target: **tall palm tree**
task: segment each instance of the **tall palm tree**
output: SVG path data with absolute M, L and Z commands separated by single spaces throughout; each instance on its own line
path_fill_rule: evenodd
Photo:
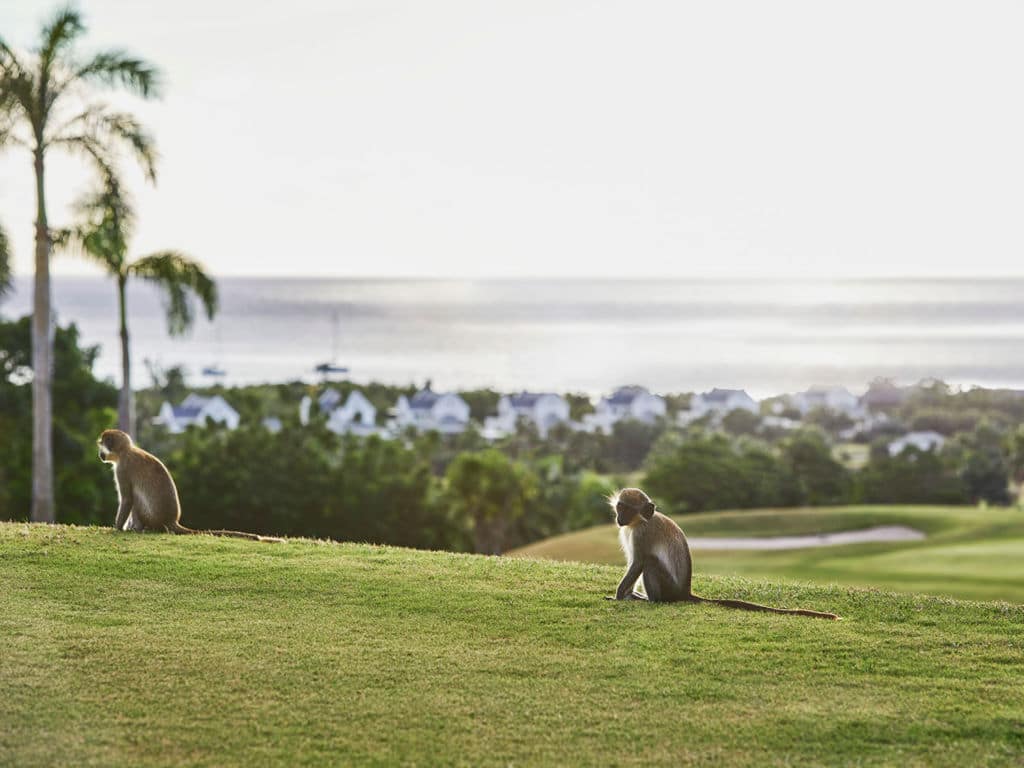
M 11 258 L 9 240 L 5 231 L 0 225 L 0 299 L 10 289 L 12 271 L 10 262 Z
M 44 174 L 48 150 L 59 149 L 85 156 L 107 176 L 113 173 L 118 150 L 127 149 L 134 153 L 150 180 L 155 181 L 155 151 L 152 141 L 132 115 L 112 110 L 91 98 L 97 86 L 122 87 L 142 97 L 156 96 L 159 72 L 150 64 L 119 49 L 106 50 L 81 60 L 75 53 L 75 44 L 87 30 L 78 12 L 71 7 L 59 11 L 43 27 L 37 48 L 21 55 L 0 37 L 0 144 L 15 143 L 31 151 L 36 182 L 35 269 L 32 330 L 33 406 L 33 478 L 31 520 L 43 522 L 54 522 L 52 438 L 52 360 L 51 295 L 49 265 L 52 243 L 45 200 Z
M 138 278 L 156 285 L 163 292 L 169 333 L 176 335 L 184 333 L 193 325 L 195 299 L 202 304 L 208 318 L 212 319 L 217 309 L 218 297 L 215 283 L 205 272 L 201 264 L 176 251 L 162 251 L 128 261 L 128 246 L 134 223 L 134 212 L 116 177 L 108 176 L 101 188 L 84 196 L 75 206 L 82 221 L 68 233 L 68 242 L 77 246 L 81 253 L 107 271 L 116 280 L 122 359 L 122 381 L 119 402 L 119 428 L 134 435 L 134 416 L 133 397 L 130 379 L 130 355 L 127 316 L 126 290 L 129 278 Z

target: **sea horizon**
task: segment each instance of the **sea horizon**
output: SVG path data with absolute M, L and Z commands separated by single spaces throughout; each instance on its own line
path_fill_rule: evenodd
M 208 365 L 225 369 L 224 385 L 322 380 L 313 367 L 326 361 L 349 367 L 351 381 L 422 385 L 430 380 L 436 388 L 571 391 L 597 396 L 621 384 L 639 384 L 661 392 L 703 391 L 716 386 L 742 388 L 759 398 L 819 385 L 841 385 L 859 393 L 875 377 L 889 377 L 902 384 L 933 377 L 960 387 L 1024 388 L 1024 277 L 782 278 L 723 277 L 606 279 L 547 278 L 271 277 L 220 277 L 221 311 L 211 324 L 201 316 L 189 336 L 168 337 L 158 294 L 143 283 L 129 287 L 134 387 L 148 386 L 147 358 L 162 366 L 185 365 L 192 387 L 218 383 L 200 373 Z M 75 275 L 53 277 L 54 308 L 60 323 L 76 322 L 86 344 L 100 344 L 97 374 L 119 380 L 114 284 L 102 276 Z M 21 275 L 0 307 L 0 314 L 9 319 L 31 312 L 31 276 Z

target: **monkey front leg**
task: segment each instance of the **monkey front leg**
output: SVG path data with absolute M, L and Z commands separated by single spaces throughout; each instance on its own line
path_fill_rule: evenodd
M 116 530 L 120 531 L 124 529 L 126 523 L 132 510 L 134 494 L 131 483 L 126 475 L 122 470 L 123 465 L 120 462 L 115 470 L 114 477 L 118 495 L 119 504 L 114 526 Z
M 647 599 L 632 590 L 637 581 L 643 573 L 643 563 L 638 560 L 636 560 L 629 565 L 626 573 L 617 588 L 615 600 L 626 600 Z
M 131 511 L 131 499 L 126 497 L 121 499 L 119 505 L 114 525 L 115 529 L 119 531 L 123 530 L 125 525 L 129 518 Z

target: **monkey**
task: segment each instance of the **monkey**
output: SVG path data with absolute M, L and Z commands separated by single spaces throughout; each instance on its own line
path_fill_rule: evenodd
M 692 559 L 685 534 L 673 520 L 657 511 L 654 502 L 639 488 L 625 488 L 608 499 L 615 512 L 621 546 L 627 559 L 627 570 L 616 591 L 616 595 L 605 599 L 626 600 L 647 600 L 653 602 L 675 602 L 710 603 L 738 609 L 815 617 L 835 620 L 839 618 L 836 614 L 800 609 L 787 609 L 775 608 L 739 600 L 704 598 L 693 594 L 691 586 Z M 635 582 L 642 577 L 645 595 L 634 591 Z
M 282 542 L 283 539 L 236 531 L 220 530 L 193 530 L 180 524 L 181 509 L 176 486 L 168 469 L 157 457 L 136 446 L 128 434 L 115 428 L 104 431 L 97 440 L 99 459 L 112 466 L 119 503 L 114 525 L 116 530 L 143 532 L 154 531 L 178 534 L 206 534 L 218 536 L 241 538 L 265 542 Z

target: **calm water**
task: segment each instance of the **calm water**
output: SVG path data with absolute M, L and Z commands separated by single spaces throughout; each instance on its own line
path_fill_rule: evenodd
M 714 386 L 744 387 L 758 397 L 821 383 L 840 383 L 860 391 L 873 376 L 884 375 L 908 382 L 932 375 L 957 384 L 1024 388 L 1024 280 L 731 281 L 723 280 L 608 282 L 566 281 L 455 281 L 222 278 L 222 310 L 212 325 L 201 320 L 188 338 L 168 339 L 159 298 L 145 286 L 135 285 L 129 297 L 136 384 L 149 383 L 143 359 L 187 366 L 193 383 L 201 383 L 201 367 L 219 363 L 231 383 L 316 379 L 313 366 L 337 356 L 355 381 L 416 382 L 432 379 L 436 387 L 534 388 L 599 393 L 620 383 L 640 383 L 660 391 L 700 390 Z M 113 283 L 97 278 L 57 278 L 53 289 L 60 322 L 75 320 L 87 342 L 102 345 L 99 373 L 113 376 L 117 369 L 116 307 Z M 29 311 L 30 281 L 23 277 L 0 310 L 7 318 Z

